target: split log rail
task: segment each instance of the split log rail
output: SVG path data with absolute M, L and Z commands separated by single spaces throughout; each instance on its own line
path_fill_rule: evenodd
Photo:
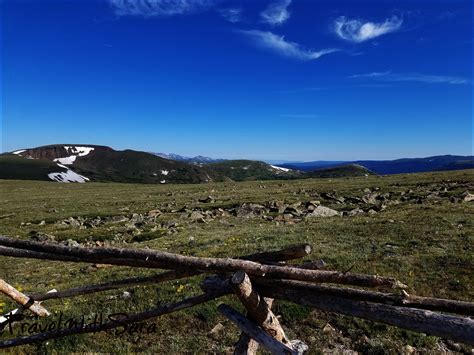
M 308 244 L 293 246 L 277 251 L 259 253 L 231 258 L 201 258 L 148 249 L 132 249 L 69 247 L 59 244 L 35 242 L 0 236 L 0 256 L 80 263 L 95 263 L 142 268 L 168 270 L 150 276 L 129 278 L 41 294 L 23 294 L 0 278 L 0 292 L 20 305 L 19 314 L 28 310 L 36 316 L 48 316 L 49 312 L 40 302 L 57 299 L 93 294 L 110 290 L 141 285 L 151 285 L 206 274 L 206 278 L 201 282 L 202 294 L 177 302 L 125 317 L 118 322 L 107 322 L 90 327 L 57 330 L 5 340 L 0 339 L 0 349 L 35 343 L 78 334 L 109 330 L 128 324 L 141 322 L 207 302 L 233 293 L 244 307 L 248 315 L 242 315 L 230 306 L 222 304 L 218 307 L 219 312 L 240 329 L 241 334 L 235 348 L 234 354 L 255 354 L 259 345 L 275 354 L 301 354 L 309 348 L 302 341 L 288 339 L 280 321 L 271 309 L 274 301 L 282 300 L 324 311 L 347 315 L 416 331 L 467 344 L 474 345 L 474 303 L 462 301 L 417 296 L 406 293 L 407 286 L 393 278 L 356 273 L 325 270 L 325 263 L 321 260 L 299 264 L 288 264 L 289 261 L 307 257 L 312 251 Z M 0 330 L 18 310 L 14 310 L 0 320 Z

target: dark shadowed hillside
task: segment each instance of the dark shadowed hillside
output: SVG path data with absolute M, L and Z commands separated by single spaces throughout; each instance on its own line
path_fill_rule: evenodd
M 360 165 L 356 164 L 348 164 L 344 165 L 330 168 L 325 168 L 319 169 L 306 173 L 307 176 L 313 178 L 330 178 L 353 177 L 357 177 L 364 176 L 375 175 L 373 172 Z
M 298 171 L 294 171 L 289 169 L 273 166 L 261 161 L 243 160 L 230 160 L 222 162 L 209 164 L 205 167 L 221 175 L 225 176 L 230 179 L 236 181 L 268 180 L 281 179 L 290 179 L 302 177 L 302 173 Z

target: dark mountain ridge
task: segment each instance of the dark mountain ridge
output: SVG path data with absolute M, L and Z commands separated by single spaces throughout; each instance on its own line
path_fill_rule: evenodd
M 364 167 L 380 175 L 406 173 L 411 173 L 435 171 L 467 169 L 474 168 L 474 156 L 442 155 L 444 156 L 434 156 L 423 158 L 407 158 L 392 160 L 362 160 L 346 162 L 340 162 L 336 164 L 327 165 L 326 167 L 336 167 L 348 164 L 356 164 Z M 307 172 L 313 171 L 321 167 L 322 161 L 315 162 L 293 163 L 280 165 L 282 167 L 301 170 Z

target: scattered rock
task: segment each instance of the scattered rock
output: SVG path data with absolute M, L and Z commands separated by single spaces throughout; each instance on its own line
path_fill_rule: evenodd
M 62 242 L 63 245 L 70 247 L 80 247 L 80 245 L 77 241 L 70 239 L 67 240 Z
M 202 198 L 198 200 L 199 202 L 204 203 L 213 203 L 215 202 L 215 198 L 211 196 L 207 196 L 206 198 Z
M 155 210 L 150 210 L 148 213 L 148 217 L 156 217 L 161 215 L 163 213 L 158 209 L 153 209 Z
M 219 339 L 221 334 L 224 330 L 224 326 L 219 322 L 213 327 L 211 331 L 209 331 L 208 335 L 212 338 L 216 340 L 218 340 Z
M 413 354 L 416 350 L 415 348 L 409 345 L 405 345 L 402 349 L 402 353 L 405 354 Z
M 365 195 L 362 197 L 362 201 L 367 204 L 376 205 L 377 203 L 377 197 L 380 196 L 376 193 L 372 193 Z
M 194 211 L 190 213 L 189 218 L 190 218 L 192 222 L 205 223 L 206 223 L 205 218 L 205 216 L 200 213 L 196 211 Z
M 144 222 L 144 216 L 141 214 L 134 213 L 130 219 L 130 222 L 134 224 L 140 224 Z
M 330 217 L 339 215 L 339 212 L 330 208 L 323 206 L 317 206 L 312 212 L 306 215 L 306 217 Z
M 55 236 L 44 233 L 33 231 L 30 232 L 30 237 L 33 241 L 44 242 L 52 242 L 56 241 Z
M 356 209 L 353 209 L 348 212 L 347 213 L 348 216 L 351 216 L 362 215 L 366 213 L 361 209 L 359 208 L 354 208 Z
M 285 205 L 284 201 L 271 201 L 269 204 L 269 206 L 270 212 L 274 212 L 283 213 L 286 208 L 286 203 Z
M 322 193 L 321 196 L 326 199 L 335 201 L 339 203 L 344 203 L 345 201 L 344 197 L 338 197 L 335 195 L 331 193 Z
M 323 333 L 327 334 L 334 333 L 336 331 L 328 322 L 323 328 L 323 330 L 322 328 Z
M 474 201 L 474 194 L 471 194 L 467 191 L 465 191 L 461 196 L 463 201 L 465 202 L 469 202 Z

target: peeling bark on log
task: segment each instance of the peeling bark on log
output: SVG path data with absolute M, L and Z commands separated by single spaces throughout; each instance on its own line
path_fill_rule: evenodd
M 256 354 L 257 351 L 259 346 L 258 342 L 257 342 L 251 338 L 246 334 L 242 332 L 240 335 L 235 347 L 234 354 L 237 355 L 252 355 Z M 264 297 L 265 302 L 268 304 L 269 309 L 271 309 L 272 305 L 273 305 L 274 299 Z
M 273 336 L 272 331 L 275 329 L 268 329 L 272 327 L 272 322 L 264 322 L 270 317 L 268 313 L 271 313 L 271 309 L 274 299 L 261 297 L 252 289 L 252 286 L 250 280 L 246 274 L 242 272 L 238 272 L 232 276 L 232 284 L 234 291 L 247 309 L 247 315 L 258 323 L 268 333 Z M 257 342 L 244 333 L 241 334 L 236 344 L 234 355 L 252 355 L 256 354 L 259 346 L 258 342 Z M 280 341 L 286 340 L 283 329 L 280 327 L 276 330 L 279 334 L 275 338 Z M 268 314 L 262 314 L 257 317 L 253 317 L 253 313 L 262 311 Z M 248 309 L 252 307 L 252 312 Z M 278 318 L 274 318 L 278 323 Z M 259 321 L 263 319 L 263 323 Z
M 125 324 L 135 323 L 158 317 L 162 315 L 188 308 L 201 304 L 222 296 L 222 294 L 214 293 L 216 294 L 204 294 L 186 299 L 179 302 L 159 307 L 140 313 L 129 315 L 125 318 L 115 319 L 114 321 L 106 322 L 102 324 L 98 323 L 94 326 L 85 326 L 78 329 L 74 328 L 70 329 L 55 330 L 43 333 L 36 334 L 29 336 L 22 337 L 0 341 L 0 349 L 22 345 L 31 344 L 78 334 L 91 333 L 99 332 L 121 327 Z
M 351 273 L 343 273 L 335 271 L 311 270 L 262 264 L 246 260 L 225 258 L 200 258 L 150 250 L 141 250 L 110 248 L 94 248 L 68 247 L 59 245 L 26 241 L 4 237 L 0 237 L 0 245 L 4 246 L 67 256 L 106 259 L 106 263 L 114 264 L 108 260 L 133 259 L 145 264 L 149 263 L 151 268 L 176 269 L 183 268 L 204 271 L 233 272 L 242 270 L 250 275 L 273 278 L 282 278 L 315 282 L 323 282 L 347 284 L 370 287 L 380 286 L 406 288 L 403 284 L 392 278 L 381 277 L 376 275 L 370 275 Z
M 291 348 L 273 338 L 257 325 L 229 306 L 224 304 L 220 304 L 218 308 L 219 312 L 236 324 L 238 328 L 271 352 L 273 354 L 299 354 Z
M 51 315 L 50 313 L 36 301 L 33 301 L 28 297 L 0 278 L 0 292 L 4 294 L 12 299 L 20 305 L 28 309 L 35 314 L 42 317 Z
M 239 339 L 236 344 L 234 352 L 235 355 L 252 355 L 256 354 L 257 351 L 259 346 L 258 342 L 257 342 L 251 338 L 246 334 L 242 332 L 239 337 Z M 271 309 L 274 300 L 271 298 L 264 298 L 265 301 L 268 305 L 269 309 Z
M 248 316 L 258 324 L 269 334 L 277 340 L 284 343 L 287 343 L 287 339 L 283 330 L 277 318 L 270 309 L 264 298 L 259 295 L 253 288 L 250 279 L 246 273 L 242 271 L 239 271 L 234 274 L 231 279 L 231 286 L 235 293 L 247 310 Z

